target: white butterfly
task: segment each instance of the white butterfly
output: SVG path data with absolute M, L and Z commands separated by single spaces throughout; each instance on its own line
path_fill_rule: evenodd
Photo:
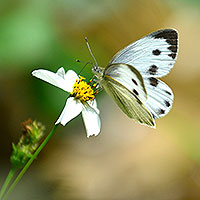
M 92 70 L 97 78 L 97 81 L 115 101 L 125 114 L 129 117 L 140 123 L 151 127 L 155 127 L 155 119 L 165 116 L 168 113 L 172 106 L 173 100 L 173 94 L 171 89 L 163 82 L 157 79 L 157 77 L 162 77 L 169 73 L 176 61 L 178 49 L 178 34 L 176 30 L 172 29 L 166 29 L 162 30 L 159 30 L 148 35 L 129 45 L 117 53 L 108 64 L 106 68 L 99 67 L 97 64 L 93 66 Z M 87 44 L 92 55 L 88 42 L 87 43 Z

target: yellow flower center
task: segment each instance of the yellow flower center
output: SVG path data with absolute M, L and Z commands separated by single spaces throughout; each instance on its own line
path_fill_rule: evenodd
M 90 101 L 94 100 L 95 96 L 95 93 L 92 88 L 96 86 L 96 84 L 95 84 L 91 87 L 89 84 L 82 80 L 86 79 L 85 78 L 81 76 L 79 76 L 79 80 L 76 80 L 75 85 L 74 83 L 73 89 L 72 96 L 76 97 L 75 98 L 80 100 L 81 101 L 85 101 L 92 100 Z

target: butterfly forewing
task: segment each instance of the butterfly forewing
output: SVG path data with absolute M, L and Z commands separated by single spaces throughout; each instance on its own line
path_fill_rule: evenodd
M 118 82 L 116 81 L 112 78 L 106 75 L 105 74 L 104 78 L 101 83 L 106 91 L 115 101 L 125 114 L 129 117 L 140 123 L 151 127 L 155 127 L 155 123 L 151 113 L 147 110 L 143 103 L 132 93 L 125 87 Z
M 104 72 L 104 77 L 107 76 L 110 78 L 114 79 L 114 80 L 122 85 L 126 88 L 132 93 L 140 100 L 143 102 L 144 100 L 145 102 L 147 98 L 147 94 L 145 88 L 143 79 L 140 73 L 133 67 L 129 65 L 125 64 L 117 63 L 119 64 L 112 64 L 106 67 L 105 71 Z
M 174 64 L 176 60 L 178 49 L 178 34 L 176 30 L 172 29 L 163 29 L 165 30 L 160 30 L 152 33 L 146 36 L 131 44 L 117 53 L 112 59 L 109 63 L 123 63 L 131 65 L 139 71 L 143 77 L 160 77 L 164 76 L 169 73 Z
M 146 107 L 152 114 L 154 118 L 154 119 L 159 118 L 164 116 L 168 113 L 172 106 L 174 96 L 172 90 L 163 82 L 153 77 L 149 77 L 151 78 L 144 78 L 144 82 L 147 92 L 147 101 L 143 103 Z

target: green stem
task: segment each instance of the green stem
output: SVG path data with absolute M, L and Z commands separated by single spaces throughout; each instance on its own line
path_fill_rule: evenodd
M 35 152 L 31 158 L 24 167 L 17 177 L 8 190 L 5 195 L 4 200 L 8 197 L 9 193 L 13 190 L 16 185 L 20 180 L 29 167 L 37 156 L 47 143 L 51 137 L 58 126 L 58 124 L 54 126 L 54 127 L 42 143 Z
M 14 173 L 18 170 L 16 168 L 12 168 L 9 172 L 9 173 L 1 189 L 0 194 L 0 198 L 1 200 L 3 196 L 10 183 L 13 178 L 13 176 L 16 174 Z

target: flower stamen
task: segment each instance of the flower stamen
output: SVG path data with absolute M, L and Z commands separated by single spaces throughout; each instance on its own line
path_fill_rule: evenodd
M 96 85 L 95 84 L 91 86 L 87 83 L 84 81 L 83 81 L 85 78 L 81 76 L 79 76 L 79 80 L 76 80 L 75 85 L 74 83 L 73 89 L 72 96 L 76 97 L 75 98 L 80 100 L 81 101 L 89 101 L 87 100 L 93 101 L 95 97 L 95 91 L 94 93 L 93 89 Z M 90 81 L 89 83 L 91 83 Z

